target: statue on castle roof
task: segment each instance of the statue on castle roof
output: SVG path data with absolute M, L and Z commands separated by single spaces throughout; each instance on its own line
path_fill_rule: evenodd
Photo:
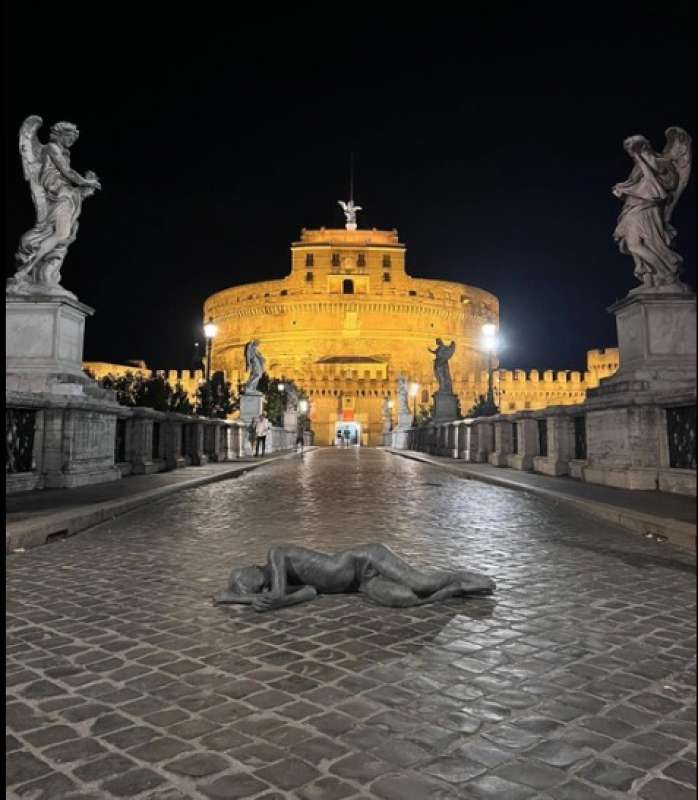
M 265 360 L 258 348 L 260 343 L 256 338 L 246 344 L 244 350 L 246 368 L 249 372 L 249 377 L 243 388 L 244 394 L 262 394 L 257 390 L 257 386 L 264 372 Z
M 448 362 L 455 352 L 455 340 L 448 346 L 444 344 L 442 339 L 436 338 L 436 348 L 433 350 L 427 348 L 429 352 L 435 356 L 433 368 L 435 377 L 439 385 L 438 392 L 445 394 L 453 394 L 452 382 Z
M 69 246 L 76 238 L 83 199 L 102 187 L 95 173 L 88 171 L 82 176 L 70 167 L 70 149 L 79 137 L 78 127 L 68 122 L 58 122 L 51 127 L 49 144 L 42 144 L 36 133 L 43 123 L 42 117 L 33 115 L 26 118 L 19 130 L 19 145 L 25 179 L 29 182 L 31 194 L 36 213 L 36 221 L 33 227 L 22 236 L 16 256 L 17 269 L 15 275 L 7 281 L 6 292 L 10 294 L 50 294 L 67 296 L 76 299 L 75 295 L 60 286 L 60 270 Z
M 672 290 L 690 291 L 680 279 L 683 258 L 672 247 L 677 232 L 670 223 L 673 211 L 689 180 L 691 169 L 691 138 L 686 131 L 678 127 L 670 127 L 665 131 L 666 143 L 661 153 L 655 152 L 645 136 L 637 135 L 627 137 L 622 145 L 634 163 L 629 179 L 614 186 L 611 193 L 625 201 L 614 234 L 621 253 L 631 255 L 635 264 L 634 274 L 643 285 L 631 291 L 655 291 L 665 287 Z
M 353 198 L 346 202 L 339 200 L 338 203 L 343 210 L 346 220 L 346 230 L 356 230 L 357 226 L 356 221 L 356 212 L 363 209 L 361 206 L 354 204 Z

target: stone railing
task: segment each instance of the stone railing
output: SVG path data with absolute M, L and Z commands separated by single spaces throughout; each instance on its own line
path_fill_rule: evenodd
M 129 474 L 147 474 L 213 462 L 228 461 L 249 457 L 250 451 L 247 427 L 241 422 L 159 412 L 148 408 L 120 406 L 114 402 L 12 392 L 6 394 L 6 494 L 52 487 L 67 488 L 118 479 Z M 267 453 L 294 449 L 295 433 L 274 426 L 267 440 Z M 312 433 L 307 433 L 306 444 L 312 444 Z
M 595 456 L 601 437 L 595 429 L 598 424 L 585 404 L 569 406 L 556 406 L 536 411 L 523 411 L 510 414 L 458 420 L 384 432 L 382 442 L 385 447 L 418 451 L 473 463 L 481 463 L 555 476 L 568 476 L 588 482 L 628 488 L 650 488 L 645 485 L 635 487 L 620 470 L 609 480 L 607 471 L 601 480 L 595 465 Z M 695 441 L 696 415 L 695 402 L 663 407 L 658 415 L 657 459 L 659 464 L 654 488 L 675 493 L 696 495 Z M 591 441 L 586 443 L 589 430 Z

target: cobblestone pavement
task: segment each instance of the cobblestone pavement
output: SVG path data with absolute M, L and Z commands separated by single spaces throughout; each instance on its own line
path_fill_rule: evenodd
M 695 563 L 690 555 L 632 535 L 527 494 L 455 477 L 437 468 L 374 450 L 318 450 L 294 461 L 280 461 L 241 478 L 182 492 L 62 542 L 8 558 L 7 637 L 7 775 L 10 799 L 111 798 L 258 800 L 597 800 L 601 798 L 688 800 L 695 797 Z M 264 561 L 269 545 L 287 540 L 328 551 L 371 540 L 383 541 L 416 565 L 468 567 L 490 573 L 499 583 L 495 596 L 404 610 L 378 608 L 357 596 L 322 597 L 312 603 L 266 616 L 245 607 L 212 607 L 210 596 L 223 586 L 231 565 Z

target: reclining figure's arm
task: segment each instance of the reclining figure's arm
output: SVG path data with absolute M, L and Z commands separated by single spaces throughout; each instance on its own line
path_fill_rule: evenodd
M 295 605 L 312 600 L 318 595 L 314 587 L 307 585 L 302 586 L 288 593 L 288 586 L 286 560 L 286 554 L 283 547 L 270 548 L 268 557 L 272 575 L 272 583 L 270 592 L 254 596 L 252 605 L 255 610 L 261 612 Z

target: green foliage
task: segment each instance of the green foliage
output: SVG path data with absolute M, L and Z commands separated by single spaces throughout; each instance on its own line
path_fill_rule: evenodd
M 432 418 L 431 408 L 426 405 L 419 405 L 416 416 L 416 425 L 419 427 L 429 424 L 431 422 Z
M 305 394 L 292 380 L 288 380 L 283 377 L 279 379 L 269 377 L 265 372 L 260 379 L 257 388 L 265 397 L 265 413 L 273 426 L 282 426 L 284 412 L 286 408 L 288 397 L 288 389 L 291 387 L 295 389 L 299 400 L 303 399 L 307 399 Z M 279 390 L 279 383 L 284 384 L 284 391 Z
M 145 407 L 164 412 L 175 412 L 187 414 L 193 414 L 193 409 L 185 391 L 180 384 L 173 390 L 163 377 L 158 375 L 149 377 L 128 372 L 122 376 L 106 375 L 98 382 L 103 388 L 115 390 L 117 402 L 128 407 Z
M 500 413 L 494 403 L 488 401 L 484 395 L 480 395 L 477 401 L 465 415 L 468 418 L 490 416 Z
M 197 392 L 197 413 L 202 416 L 224 419 L 239 407 L 239 398 L 232 395 L 230 382 L 225 381 L 223 372 L 219 371 L 213 374 L 210 379 L 201 383 Z

